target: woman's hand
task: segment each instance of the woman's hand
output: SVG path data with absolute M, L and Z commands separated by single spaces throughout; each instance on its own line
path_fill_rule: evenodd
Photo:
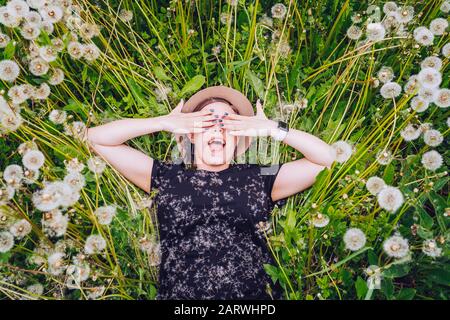
M 230 114 L 225 117 L 223 121 L 224 126 L 222 127 L 228 130 L 231 135 L 242 136 L 271 136 L 277 132 L 278 122 L 268 119 L 264 113 L 263 108 L 258 98 L 256 105 L 257 112 L 255 116 L 245 116 L 234 114 Z
M 181 111 L 184 104 L 184 100 L 181 100 L 179 104 L 168 114 L 160 117 L 161 119 L 161 126 L 162 130 L 174 133 L 182 134 L 191 133 L 197 133 L 204 132 L 206 128 L 215 124 L 211 121 L 216 119 L 212 114 L 213 112 L 208 108 L 204 108 L 198 112 L 186 113 L 182 113 Z

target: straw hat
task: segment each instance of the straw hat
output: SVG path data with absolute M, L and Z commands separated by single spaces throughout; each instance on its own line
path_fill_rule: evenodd
M 221 98 L 230 102 L 240 115 L 249 116 L 253 116 L 255 115 L 252 104 L 247 98 L 246 96 L 239 91 L 229 87 L 223 86 L 212 86 L 199 91 L 190 97 L 184 104 L 181 111 L 183 113 L 189 113 L 193 111 L 197 105 L 210 98 Z M 252 143 L 252 137 L 248 136 L 241 136 L 239 140 L 236 152 L 236 157 L 244 153 Z M 176 139 L 179 151 L 184 150 L 183 143 L 181 137 L 185 136 L 185 134 L 175 134 Z M 183 138 L 187 140 L 187 137 Z

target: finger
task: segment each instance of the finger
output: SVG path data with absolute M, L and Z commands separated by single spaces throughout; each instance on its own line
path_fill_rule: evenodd
M 224 119 L 231 119 L 242 120 L 248 118 L 248 116 L 244 116 L 236 114 L 229 114 L 225 116 Z
M 174 113 L 181 113 L 182 108 L 184 105 L 184 99 L 181 99 L 177 106 L 171 111 Z
M 239 120 L 223 119 L 222 123 L 227 124 L 236 124 L 243 123 L 241 122 L 243 121 Z
M 235 136 L 244 136 L 246 135 L 244 130 L 233 130 L 235 131 L 230 131 L 229 134 Z
M 226 124 L 222 127 L 225 129 L 230 130 L 239 130 L 243 128 L 244 127 L 240 125 Z

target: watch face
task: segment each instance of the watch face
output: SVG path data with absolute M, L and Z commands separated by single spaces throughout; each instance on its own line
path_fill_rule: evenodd
M 278 124 L 278 128 L 282 129 L 283 130 L 288 131 L 288 127 L 287 123 L 283 121 L 279 121 Z

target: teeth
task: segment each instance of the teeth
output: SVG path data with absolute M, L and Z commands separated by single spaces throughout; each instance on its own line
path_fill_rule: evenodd
M 210 141 L 209 140 L 208 144 L 214 144 L 212 143 L 216 144 L 225 145 L 225 142 L 222 140 L 218 139 L 214 139 Z

